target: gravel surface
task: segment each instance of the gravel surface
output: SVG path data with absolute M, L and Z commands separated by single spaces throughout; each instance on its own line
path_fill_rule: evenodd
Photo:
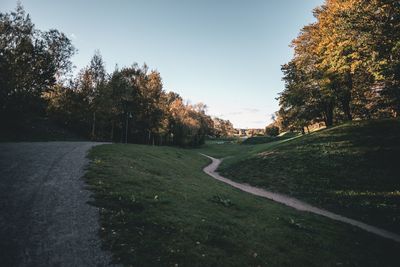
M 82 178 L 87 163 L 86 154 L 90 148 L 101 143 L 87 142 L 37 142 L 33 143 L 0 143 L 0 266 L 110 266 L 111 254 L 101 249 L 101 243 L 98 235 L 99 227 L 99 214 L 98 209 L 88 204 L 91 194 L 85 188 L 85 184 Z
M 238 183 L 219 175 L 216 171 L 222 160 L 214 158 L 204 154 L 201 154 L 211 159 L 212 163 L 204 168 L 203 171 L 212 177 L 218 180 L 248 193 L 269 199 L 274 201 L 296 209 L 302 211 L 310 212 L 316 214 L 338 221 L 352 225 L 379 236 L 393 240 L 400 243 L 400 236 L 394 233 L 366 224 L 362 222 L 345 217 L 313 206 L 309 204 L 294 198 L 285 195 L 272 192 L 245 184 Z

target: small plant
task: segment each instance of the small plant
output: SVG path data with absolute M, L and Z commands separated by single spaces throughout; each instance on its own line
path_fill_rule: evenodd
M 275 126 L 268 126 L 267 128 L 266 126 L 265 133 L 268 136 L 274 136 L 274 137 L 279 135 L 279 127 Z
M 303 224 L 299 222 L 301 220 L 297 220 L 297 221 L 290 217 L 288 221 L 288 224 L 292 227 L 304 230 L 311 230 L 309 229 Z
M 225 198 L 219 195 L 214 195 L 211 200 L 211 202 L 212 202 L 223 205 L 223 206 L 228 207 L 233 206 L 233 204 L 229 198 Z

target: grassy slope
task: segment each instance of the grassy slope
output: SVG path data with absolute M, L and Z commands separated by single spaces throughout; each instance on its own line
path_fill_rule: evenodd
M 105 246 L 113 251 L 116 261 L 128 266 L 284 266 L 292 265 L 301 266 L 334 266 L 338 265 L 379 266 L 396 266 L 400 245 L 367 233 L 361 230 L 320 217 L 305 213 L 244 193 L 212 179 L 201 171 L 202 167 L 208 164 L 208 160 L 198 154 L 196 150 L 187 150 L 175 148 L 120 144 L 97 146 L 90 152 L 91 164 L 86 175 L 87 180 L 95 196 L 94 204 L 100 207 L 102 229 L 101 233 Z
M 272 191 L 288 194 L 333 211 L 380 227 L 400 233 L 400 166 L 399 162 L 400 148 L 400 120 L 382 120 L 366 122 L 359 121 L 320 131 L 279 144 L 257 145 L 244 149 L 239 146 L 233 146 L 223 152 L 224 148 L 212 147 L 206 147 L 203 151 L 212 155 L 219 156 L 235 155 L 226 159 L 220 168 L 222 174 L 235 180 L 245 182 L 266 188 Z
M 274 137 L 275 136 L 256 136 L 245 139 L 242 143 L 242 144 L 249 145 L 263 144 L 273 142 L 287 139 L 295 137 L 299 135 L 298 133 L 293 132 L 289 132 L 284 134 L 283 135 Z

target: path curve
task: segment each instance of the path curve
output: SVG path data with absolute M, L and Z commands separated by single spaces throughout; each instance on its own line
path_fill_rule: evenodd
M 82 177 L 88 161 L 86 157 L 87 151 L 94 146 L 102 143 L 88 142 L 26 142 L 21 143 L 0 143 L 0 265 L 5 266 L 109 266 L 111 261 L 111 253 L 101 250 L 101 241 L 99 235 L 99 212 L 97 208 L 88 204 L 91 199 L 91 193 L 86 189 L 86 185 Z
M 220 181 L 230 185 L 245 192 L 258 196 L 269 199 L 274 201 L 296 209 L 302 211 L 310 212 L 316 214 L 338 221 L 352 225 L 360 228 L 364 230 L 382 237 L 393 240 L 400 243 L 400 235 L 366 224 L 362 222 L 339 215 L 328 211 L 323 209 L 318 208 L 299 200 L 282 194 L 275 193 L 259 188 L 251 186 L 247 184 L 238 183 L 226 178 L 222 176 L 218 173 L 216 171 L 222 160 L 214 158 L 210 156 L 200 153 L 202 155 L 212 160 L 212 163 L 205 167 L 204 167 L 203 171 L 212 177 Z

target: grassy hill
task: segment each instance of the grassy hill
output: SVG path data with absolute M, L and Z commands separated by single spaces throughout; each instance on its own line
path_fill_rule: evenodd
M 256 136 L 245 139 L 242 143 L 243 144 L 248 145 L 263 144 L 278 141 L 287 139 L 292 138 L 298 135 L 298 133 L 292 132 L 288 132 L 283 135 L 279 136 Z
M 213 179 L 202 172 L 202 168 L 209 163 L 208 159 L 202 156 L 197 152 L 206 150 L 215 154 L 234 153 L 237 149 L 250 146 L 219 145 L 207 146 L 202 150 L 116 144 L 95 147 L 90 153 L 91 162 L 86 177 L 95 198 L 93 204 L 99 207 L 101 212 L 101 234 L 106 248 L 111 249 L 114 255 L 114 260 L 127 266 L 339 266 L 397 266 L 400 245 L 347 225 L 341 224 L 322 217 L 298 211 L 262 198 L 253 196 L 230 187 Z
M 224 147 L 204 147 L 204 152 L 219 157 L 227 157 L 220 168 L 222 174 L 234 180 L 266 188 L 271 191 L 285 193 L 334 212 L 400 233 L 400 120 L 358 121 L 319 131 L 308 135 L 279 142 L 250 146 L 246 148 L 238 146 Z

